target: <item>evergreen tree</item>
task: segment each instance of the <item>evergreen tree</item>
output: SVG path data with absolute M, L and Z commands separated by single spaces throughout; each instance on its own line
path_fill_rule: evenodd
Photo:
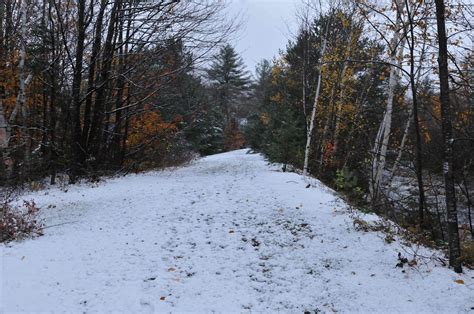
M 219 53 L 215 56 L 210 68 L 207 71 L 208 77 L 211 83 L 215 103 L 220 109 L 225 120 L 225 125 L 229 126 L 234 118 L 241 118 L 236 116 L 245 98 L 246 94 L 249 90 L 250 76 L 244 65 L 242 59 L 231 45 L 228 44 L 220 49 Z
M 210 103 L 208 90 L 204 87 L 201 81 L 197 78 L 192 77 L 183 88 L 185 95 L 184 103 L 191 105 L 186 114 L 184 120 L 186 124 L 184 128 L 184 133 L 188 142 L 190 143 L 193 149 L 203 155 L 208 155 L 222 152 L 224 148 L 224 128 L 222 115 L 217 108 Z
M 245 137 L 249 145 L 252 149 L 259 150 L 263 148 L 265 140 L 265 133 L 266 127 L 264 124 L 262 113 L 264 112 L 264 106 L 269 103 L 271 92 L 271 84 L 272 66 L 268 60 L 263 60 L 256 66 L 256 74 L 257 76 L 256 81 L 253 87 L 253 100 L 252 107 L 247 119 L 247 124 L 245 130 Z

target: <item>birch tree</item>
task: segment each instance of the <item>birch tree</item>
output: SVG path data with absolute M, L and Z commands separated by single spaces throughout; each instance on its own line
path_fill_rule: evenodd
M 28 118 L 26 104 L 26 89 L 32 79 L 32 75 L 25 72 L 27 72 L 25 64 L 26 60 L 26 44 L 27 40 L 26 36 L 27 18 L 27 13 L 28 7 L 26 1 L 21 1 L 19 4 L 19 12 L 18 17 L 19 23 L 18 40 L 19 38 L 18 67 L 18 91 L 14 107 L 7 121 L 3 102 L 3 98 L 0 102 L 0 126 L 3 131 L 1 131 L 3 139 L 2 143 L 3 151 L 3 161 L 6 168 L 6 178 L 9 179 L 13 176 L 13 161 L 10 156 L 10 142 L 13 135 L 12 125 L 15 125 L 19 114 L 22 116 L 23 126 L 26 125 Z M 25 167 L 27 171 L 30 160 L 30 146 L 25 143 Z M 27 132 L 23 139 L 28 143 L 29 139 Z M 11 20 L 10 23 L 14 24 Z
M 369 185 L 371 202 L 375 202 L 378 198 L 379 192 L 386 161 L 386 157 L 391 131 L 393 105 L 395 93 L 395 89 L 399 81 L 400 73 L 400 69 L 403 57 L 402 30 L 402 23 L 401 12 L 398 8 L 400 7 L 400 0 L 393 0 L 396 8 L 396 19 L 393 26 L 394 32 L 392 39 L 389 46 L 390 56 L 389 58 L 390 70 L 389 82 L 387 94 L 387 101 L 384 116 L 379 128 L 373 147 L 372 154 L 372 171 Z
M 304 155 L 303 170 L 303 175 L 306 176 L 308 175 L 309 165 L 309 160 L 312 150 L 312 142 L 314 134 L 314 130 L 317 123 L 316 118 L 318 110 L 318 106 L 320 98 L 321 87 L 323 78 L 322 72 L 324 64 L 324 60 L 328 43 L 328 36 L 331 25 L 332 19 L 330 14 L 328 19 L 326 19 L 326 23 L 324 26 L 324 30 L 321 31 L 322 35 L 319 55 L 319 59 L 317 84 L 315 92 L 314 101 L 312 107 L 309 125 L 307 129 L 305 151 Z M 329 12 L 333 12 L 335 7 L 336 7 L 340 4 L 335 5 L 330 7 Z M 322 7 L 320 4 L 320 10 L 322 13 Z M 322 17 L 322 14 L 319 16 Z

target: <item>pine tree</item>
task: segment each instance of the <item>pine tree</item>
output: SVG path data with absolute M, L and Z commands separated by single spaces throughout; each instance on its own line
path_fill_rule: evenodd
M 252 149 L 261 150 L 265 144 L 265 132 L 266 128 L 262 120 L 262 113 L 265 112 L 265 105 L 269 103 L 271 95 L 271 84 L 272 66 L 268 60 L 263 60 L 256 66 L 256 81 L 253 87 L 253 99 L 251 111 L 249 112 L 245 129 L 245 137 L 248 144 Z
M 219 53 L 215 56 L 210 68 L 207 72 L 208 77 L 211 82 L 214 93 L 214 100 L 216 104 L 220 109 L 224 117 L 226 126 L 230 125 L 233 119 L 237 118 L 236 115 L 243 102 L 245 94 L 249 90 L 250 76 L 245 68 L 242 59 L 231 45 L 228 44 L 220 49 Z

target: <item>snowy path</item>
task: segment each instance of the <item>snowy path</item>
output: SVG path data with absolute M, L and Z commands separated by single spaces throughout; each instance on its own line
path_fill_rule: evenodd
M 0 312 L 49 312 L 111 312 L 138 313 L 191 311 L 196 312 L 225 312 L 270 311 L 297 312 L 309 311 L 334 312 L 467 313 L 474 308 L 474 272 L 458 275 L 447 269 L 430 265 L 404 271 L 395 267 L 400 246 L 397 242 L 387 245 L 379 234 L 355 231 L 348 213 L 341 203 L 324 187 L 305 189 L 306 184 L 298 174 L 278 172 L 267 166 L 261 157 L 242 150 L 202 159 L 182 169 L 128 176 L 110 180 L 95 187 L 85 185 L 72 187 L 67 193 L 52 189 L 32 195 L 43 208 L 47 225 L 73 222 L 46 229 L 46 236 L 2 247 L 2 284 Z M 456 279 L 463 279 L 465 284 L 454 283 Z

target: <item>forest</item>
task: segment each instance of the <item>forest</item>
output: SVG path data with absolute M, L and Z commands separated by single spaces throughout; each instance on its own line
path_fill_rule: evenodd
M 468 0 L 376 0 L 300 1 L 297 15 L 298 29 L 272 60 L 261 60 L 256 69 L 248 69 L 232 42 L 232 36 L 243 24 L 239 16 L 228 13 L 226 1 L 198 0 L 1 0 L 0 5 L 0 186 L 5 191 L 21 187 L 35 190 L 47 185 L 72 185 L 78 182 L 100 182 L 101 178 L 183 165 L 199 157 L 246 148 L 263 155 L 269 163 L 277 164 L 281 172 L 292 172 L 317 179 L 338 192 L 351 206 L 382 216 L 410 231 L 410 241 L 447 251 L 450 266 L 458 273 L 474 265 L 474 233 L 472 220 L 474 207 L 474 5 Z M 9 196 L 2 196 L 2 218 L 6 217 Z

